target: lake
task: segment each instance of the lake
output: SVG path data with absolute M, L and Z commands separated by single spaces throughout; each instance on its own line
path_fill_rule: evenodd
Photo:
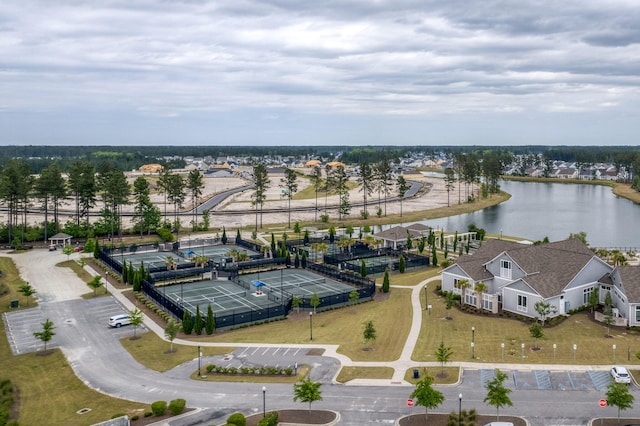
M 586 232 L 589 245 L 593 247 L 640 247 L 640 206 L 613 194 L 609 186 L 568 184 L 500 181 L 501 189 L 511 194 L 512 198 L 502 204 L 467 214 L 420 222 L 434 228 L 443 229 L 448 232 L 466 231 L 468 225 L 474 223 L 480 228 L 484 228 L 488 233 L 510 235 L 534 240 L 541 240 L 546 236 L 552 241 L 566 239 L 570 233 Z

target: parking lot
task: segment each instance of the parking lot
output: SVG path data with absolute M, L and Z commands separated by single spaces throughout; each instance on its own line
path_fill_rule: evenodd
M 509 376 L 504 386 L 517 390 L 550 390 L 573 391 L 587 391 L 591 390 L 602 391 L 606 391 L 607 387 L 611 380 L 611 377 L 608 371 L 568 371 L 530 370 L 500 370 Z M 466 369 L 463 374 L 463 382 L 469 385 L 486 386 L 486 383 L 494 378 L 495 372 L 491 369 L 482 369 L 478 370 Z
M 111 329 L 108 325 L 108 317 L 128 312 L 112 297 L 99 297 L 86 300 L 80 299 L 43 305 L 33 308 L 4 313 L 4 321 L 7 337 L 13 354 L 18 355 L 42 350 L 44 346 L 43 342 L 35 337 L 33 333 L 42 330 L 42 324 L 49 318 L 60 317 L 59 313 L 69 313 L 61 323 L 54 322 L 54 332 L 62 327 L 74 327 L 79 320 L 96 327 L 110 328 L 110 333 L 116 340 L 133 334 L 133 327 L 129 326 L 116 329 Z M 47 349 L 60 347 L 59 336 L 55 335 L 47 344 Z M 84 304 L 86 309 L 72 309 L 75 304 Z M 75 312 L 85 312 L 79 316 L 72 314 Z

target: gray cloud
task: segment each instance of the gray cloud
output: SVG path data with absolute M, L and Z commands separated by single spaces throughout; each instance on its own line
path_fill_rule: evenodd
M 24 0 L 3 5 L 0 16 L 0 132 L 13 136 L 5 143 L 47 143 L 19 129 L 34 125 L 44 112 L 64 117 L 65 111 L 82 111 L 123 121 L 133 127 L 136 120 L 186 120 L 191 126 L 190 138 L 200 140 L 196 133 L 209 128 L 197 119 L 224 124 L 232 117 L 272 117 L 268 123 L 321 119 L 325 132 L 337 135 L 345 129 L 341 123 L 331 127 L 329 117 L 352 121 L 356 127 L 367 120 L 397 123 L 396 135 L 413 141 L 417 125 L 395 120 L 401 116 L 423 123 L 459 115 L 461 121 L 472 119 L 466 114 L 480 114 L 491 121 L 512 123 L 544 113 L 546 123 L 554 116 L 559 129 L 567 127 L 566 112 L 602 115 L 602 126 L 613 126 L 612 115 L 634 116 L 638 111 L 640 77 L 639 8 L 631 1 L 497 1 L 471 2 L 459 0 L 423 1 L 408 0 L 300 2 L 296 0 L 181 1 L 139 0 L 73 1 Z M 630 143 L 639 126 L 631 121 L 625 124 L 626 134 L 616 127 L 616 143 Z M 70 116 L 66 136 L 90 124 L 91 120 L 74 121 Z M 127 128 L 114 126 L 113 137 L 126 138 Z M 274 133 L 286 139 L 287 126 Z M 351 143 L 372 143 L 368 137 Z M 474 143 L 474 132 L 469 132 L 468 143 Z M 291 136 L 301 130 L 291 127 Z

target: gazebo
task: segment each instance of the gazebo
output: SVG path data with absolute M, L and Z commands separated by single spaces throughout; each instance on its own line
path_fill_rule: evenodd
M 62 246 L 69 244 L 70 246 L 71 242 L 72 236 L 64 233 L 59 233 L 49 238 L 49 240 L 51 245 Z

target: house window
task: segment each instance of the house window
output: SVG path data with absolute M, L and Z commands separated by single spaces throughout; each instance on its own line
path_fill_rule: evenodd
M 500 275 L 502 278 L 511 279 L 512 277 L 512 265 L 510 261 L 506 260 L 501 260 L 500 263 Z
M 593 287 L 591 287 L 589 288 L 583 289 L 583 303 L 584 305 L 588 305 L 589 304 L 589 300 L 593 291 Z
M 454 279 L 454 287 L 452 291 L 455 294 L 461 294 L 461 288 L 460 281 L 462 281 L 458 279 Z
M 640 305 L 636 305 L 635 310 L 635 321 L 636 323 L 640 323 Z
M 527 312 L 527 296 L 519 295 L 518 294 L 517 310 L 521 312 Z
M 483 305 L 483 309 L 488 310 L 492 310 L 493 305 L 492 296 L 492 295 L 487 294 L 483 294 L 483 299 L 482 303 Z

